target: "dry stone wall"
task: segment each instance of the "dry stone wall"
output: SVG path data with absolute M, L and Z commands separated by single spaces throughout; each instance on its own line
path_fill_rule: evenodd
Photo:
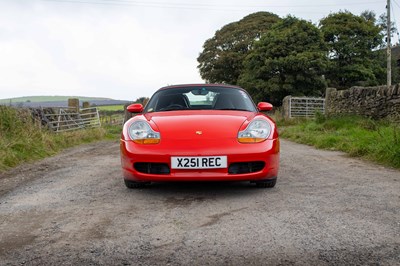
M 329 88 L 326 91 L 325 106 L 325 113 L 329 115 L 342 114 L 354 114 L 374 118 L 374 119 L 389 118 L 400 121 L 400 90 L 399 83 L 389 88 L 387 86 L 369 87 L 355 87 L 345 90 L 338 90 L 334 88 Z

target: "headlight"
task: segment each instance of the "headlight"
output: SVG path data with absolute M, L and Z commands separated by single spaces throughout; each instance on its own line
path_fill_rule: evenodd
M 239 131 L 238 136 L 238 141 L 241 143 L 258 143 L 263 141 L 268 138 L 271 132 L 271 128 L 270 124 L 266 121 L 262 120 L 254 120 L 249 124 L 245 130 L 241 131 Z
M 160 133 L 157 132 L 153 130 L 147 122 L 143 121 L 138 121 L 131 124 L 128 129 L 129 136 L 135 143 L 142 144 L 156 144 L 160 142 Z

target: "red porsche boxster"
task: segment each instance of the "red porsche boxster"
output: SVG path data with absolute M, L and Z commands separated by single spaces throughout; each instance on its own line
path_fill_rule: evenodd
M 128 188 L 139 188 L 151 182 L 178 181 L 250 181 L 261 187 L 274 187 L 277 179 L 279 164 L 279 151 L 280 147 L 277 129 L 273 119 L 260 112 L 272 110 L 272 105 L 263 101 L 256 106 L 249 95 L 244 89 L 235 86 L 216 84 L 196 84 L 194 85 L 179 85 L 164 87 L 158 90 L 150 99 L 145 108 L 140 104 L 133 104 L 127 107 L 128 111 L 137 115 L 128 120 L 124 125 L 120 143 L 121 162 L 125 184 Z

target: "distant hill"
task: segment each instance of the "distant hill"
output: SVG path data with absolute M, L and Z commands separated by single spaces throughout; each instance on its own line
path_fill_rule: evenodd
M 82 102 L 88 102 L 92 105 L 98 106 L 107 105 L 119 105 L 129 103 L 132 101 L 122 100 L 115 100 L 110 98 L 94 97 L 72 96 L 27 96 L 25 97 L 20 97 L 4 99 L 0 99 L 0 105 L 9 105 L 23 107 L 68 107 L 68 99 L 73 98 L 78 98 L 82 106 Z

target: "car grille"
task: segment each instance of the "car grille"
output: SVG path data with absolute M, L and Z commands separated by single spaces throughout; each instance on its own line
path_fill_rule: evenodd
M 169 174 L 170 172 L 170 170 L 168 164 L 162 163 L 144 163 L 140 162 L 142 163 L 135 163 L 134 166 L 135 170 L 142 173 L 153 174 Z
M 261 161 L 256 161 L 254 162 L 244 162 L 234 163 L 230 164 L 228 171 L 229 174 L 240 174 L 251 173 L 260 171 L 264 168 L 265 164 L 265 162 Z

